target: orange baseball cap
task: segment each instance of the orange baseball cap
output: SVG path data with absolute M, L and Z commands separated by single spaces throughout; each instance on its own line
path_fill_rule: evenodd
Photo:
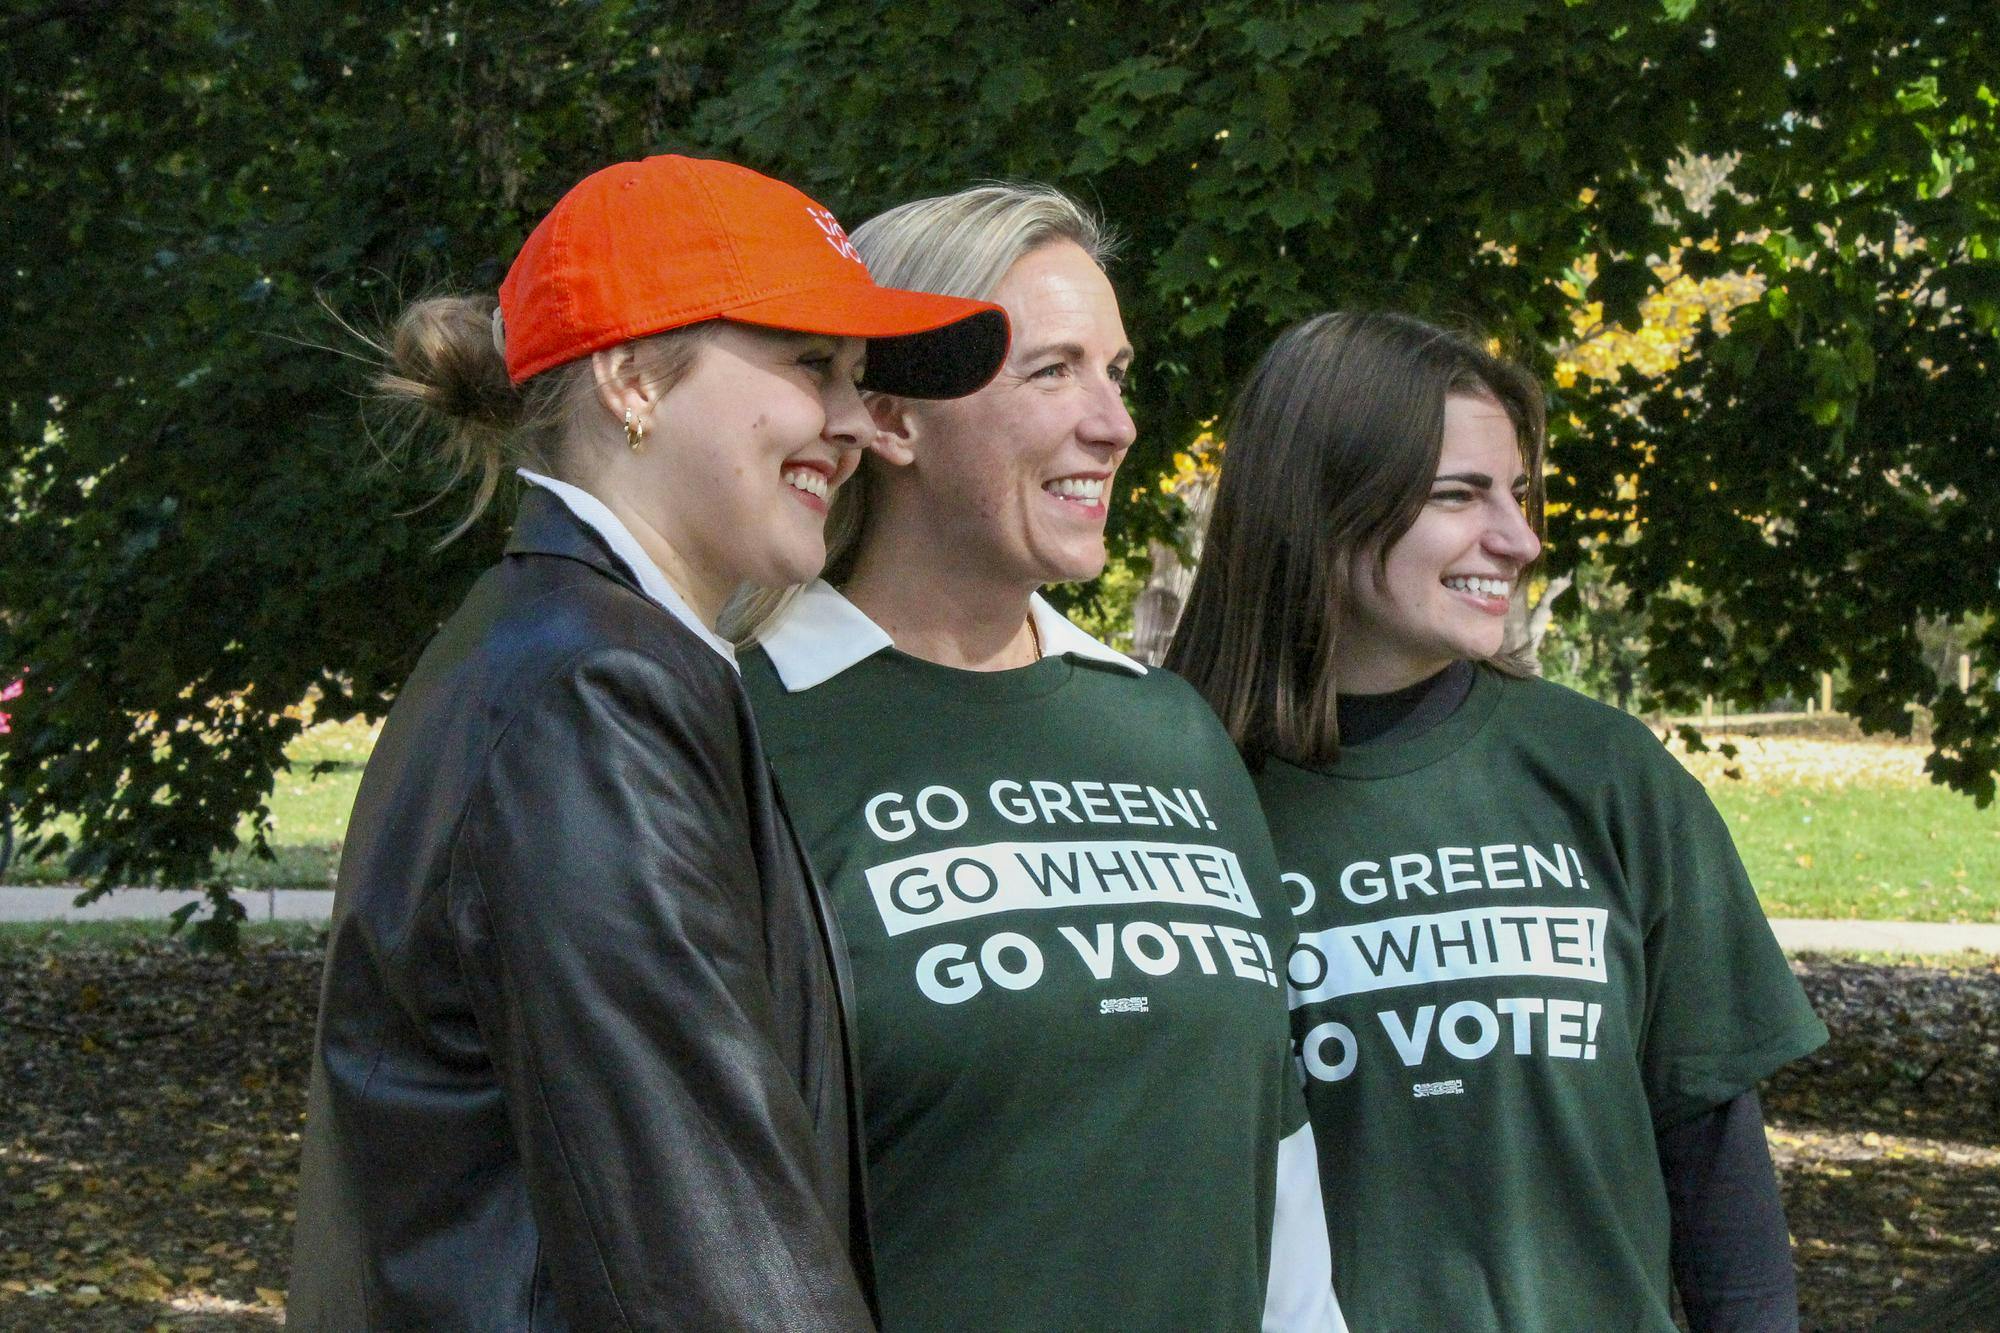
M 664 154 L 600 169 L 573 187 L 529 235 L 499 291 L 501 334 L 508 375 L 516 385 L 537 373 L 630 340 L 716 318 L 788 331 L 870 339 L 864 387 L 909 397 L 950 398 L 972 393 L 993 378 L 1005 354 L 1010 336 L 1006 314 L 992 303 L 877 286 L 833 213 L 787 184 L 731 163 Z

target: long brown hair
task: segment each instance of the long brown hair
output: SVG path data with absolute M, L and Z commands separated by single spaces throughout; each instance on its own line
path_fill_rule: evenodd
M 1528 478 L 1527 521 L 1541 532 L 1546 408 L 1539 387 L 1526 371 L 1460 336 L 1401 314 L 1336 312 L 1315 317 L 1284 332 L 1261 358 L 1238 396 L 1224 430 L 1224 461 L 1196 578 L 1165 663 L 1203 693 L 1253 766 L 1269 754 L 1304 765 L 1329 763 L 1338 753 L 1336 649 L 1348 568 L 1359 553 L 1373 552 L 1377 580 L 1383 578 L 1389 548 L 1414 524 L 1429 496 L 1442 448 L 1445 401 L 1454 394 L 1490 398 L 1512 419 Z M 1494 664 L 1518 672 L 1521 667 L 1503 659 Z

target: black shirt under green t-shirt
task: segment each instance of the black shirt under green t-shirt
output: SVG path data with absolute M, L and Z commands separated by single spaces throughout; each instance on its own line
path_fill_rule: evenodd
M 1725 1102 L 1826 1038 L 1770 933 L 1723 823 L 1702 790 L 1640 722 L 1558 686 L 1481 671 L 1456 713 L 1418 736 L 1350 748 L 1325 772 L 1269 761 L 1257 782 L 1299 909 L 1300 939 L 1289 964 L 1294 1020 L 1321 1159 L 1337 1294 L 1355 1330 L 1671 1330 L 1668 1211 L 1654 1132 Z
M 794 824 L 833 894 L 852 961 L 878 1275 L 886 1329 L 1255 1330 L 1264 1305 L 1278 1142 L 1305 1120 L 1289 1046 L 1281 968 L 1294 929 L 1250 778 L 1204 702 L 1178 677 L 1059 655 L 1016 670 L 977 673 L 934 665 L 885 645 L 811 687 L 788 691 L 765 650 L 743 657 L 745 679 Z

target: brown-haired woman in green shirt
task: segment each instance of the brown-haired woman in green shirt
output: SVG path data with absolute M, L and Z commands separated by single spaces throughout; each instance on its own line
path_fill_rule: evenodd
M 1539 555 L 1545 411 L 1533 379 L 1472 341 L 1397 314 L 1330 314 L 1288 330 L 1264 356 L 1236 401 L 1202 563 L 1167 663 L 1206 696 L 1251 764 L 1293 896 L 1301 935 L 1289 963 L 1293 1021 L 1326 1189 L 1336 1293 L 1356 1329 L 1671 1329 L 1674 1287 L 1696 1329 L 1795 1329 L 1797 1316 L 1788 1240 L 1754 1091 L 1756 1082 L 1826 1037 L 1775 943 L 1722 822 L 1703 792 L 1638 720 L 1531 675 L 1502 649 L 1509 600 Z

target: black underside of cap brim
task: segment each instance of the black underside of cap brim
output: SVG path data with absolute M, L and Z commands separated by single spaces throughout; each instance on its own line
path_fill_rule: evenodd
M 984 386 L 996 374 L 1006 354 L 1009 338 L 1008 320 L 997 310 L 984 310 L 939 329 L 917 334 L 869 339 L 862 389 L 917 399 L 947 399 L 965 396 Z

